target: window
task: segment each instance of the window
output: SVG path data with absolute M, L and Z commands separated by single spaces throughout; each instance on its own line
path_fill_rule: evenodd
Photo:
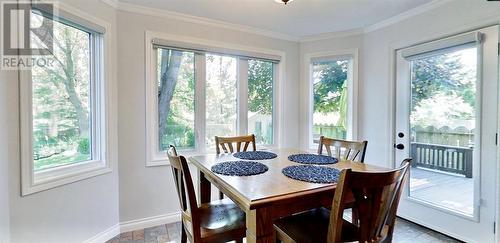
M 180 149 L 195 149 L 194 132 L 194 101 L 195 97 L 194 62 L 194 53 L 169 50 L 165 49 L 159 49 L 158 52 L 158 103 L 158 112 L 159 150 L 163 151 L 167 150 L 170 143 Z
M 23 137 L 23 195 L 47 189 L 109 171 L 110 169 L 104 154 L 105 148 L 103 104 L 102 46 L 103 32 L 98 32 L 63 18 L 42 14 L 38 10 L 31 13 L 32 24 L 44 21 L 51 21 L 53 28 L 53 54 L 49 57 L 54 61 L 53 65 L 35 66 L 29 71 L 24 71 L 21 75 L 22 83 Z M 43 42 L 33 33 L 30 40 L 31 47 L 43 48 Z
M 237 130 L 238 126 L 237 121 L 238 108 L 237 97 L 237 58 L 211 54 L 207 54 L 206 57 L 206 105 L 206 146 L 209 148 L 215 148 L 215 143 L 214 136 L 234 136 L 238 134 Z
M 276 66 L 278 62 L 271 59 L 249 57 L 245 55 L 209 50 L 200 51 L 200 48 L 184 49 L 164 44 L 155 44 L 153 39 L 150 68 L 153 78 L 148 78 L 147 93 L 148 124 L 147 128 L 148 140 L 147 147 L 148 151 L 147 166 L 162 165 L 166 163 L 166 151 L 169 145 L 174 145 L 185 154 L 215 152 L 214 136 L 234 136 L 252 133 L 256 135 L 256 142 L 262 146 L 271 146 L 275 145 L 276 130 L 274 126 Z
M 273 83 L 274 72 L 273 63 L 264 61 L 252 59 L 248 61 L 248 129 L 249 133 L 255 134 L 257 144 L 273 144 L 273 97 L 274 81 Z
M 310 87 L 311 92 L 309 134 L 310 139 L 309 148 L 316 148 L 320 136 L 341 139 L 353 139 L 354 126 L 353 109 L 355 109 L 353 96 L 354 90 L 354 55 L 340 55 L 342 56 L 313 57 L 309 57 Z

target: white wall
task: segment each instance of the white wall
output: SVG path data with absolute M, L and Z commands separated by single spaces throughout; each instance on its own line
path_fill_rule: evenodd
M 454 0 L 429 11 L 377 30 L 346 37 L 333 38 L 319 41 L 301 43 L 301 56 L 311 52 L 341 50 L 355 48 L 359 48 L 359 106 L 358 127 L 359 139 L 365 139 L 369 141 L 366 160 L 370 163 L 386 166 L 391 166 L 392 142 L 392 130 L 390 122 L 392 111 L 392 88 L 391 77 L 392 73 L 391 66 L 391 48 L 412 44 L 466 31 L 500 22 L 500 5 L 493 2 L 461 0 Z M 307 125 L 301 120 L 301 130 Z M 302 78 L 301 85 L 308 81 Z M 307 94 L 301 93 L 302 98 Z
M 0 76 L 0 127 L 1 131 L 0 158 L 0 218 L 3 231 L 4 212 L 5 185 L 8 185 L 9 208 L 10 232 L 10 240 L 15 243 L 34 242 L 60 243 L 82 242 L 119 223 L 118 198 L 118 173 L 116 157 L 116 151 L 113 147 L 109 148 L 114 172 L 22 197 L 20 195 L 19 118 L 19 83 L 17 76 L 3 72 Z M 115 10 L 97 0 L 86 1 L 66 0 L 64 2 L 89 14 L 101 18 L 115 26 Z M 116 106 L 110 110 L 111 124 L 110 135 L 112 144 L 116 144 L 116 110 Z M 112 65 L 108 71 L 115 75 L 114 65 L 116 52 L 112 51 Z M 112 93 L 111 100 L 116 96 L 116 87 L 110 81 Z M 115 30 L 110 30 L 109 34 L 114 35 Z M 4 184 L 4 178 L 8 178 L 8 183 Z M 110 47 L 114 49 L 114 44 Z
M 144 70 L 145 50 L 145 31 L 151 31 L 175 35 L 187 36 L 215 41 L 282 51 L 286 53 L 286 76 L 283 83 L 285 91 L 284 112 L 284 146 L 293 147 L 298 146 L 298 134 L 291 131 L 298 131 L 298 122 L 299 112 L 297 108 L 299 104 L 298 95 L 298 77 L 299 71 L 298 56 L 299 44 L 221 28 L 209 27 L 165 18 L 148 16 L 122 11 L 118 11 L 118 75 L 119 107 L 119 140 L 120 205 L 120 218 L 121 222 L 154 216 L 177 213 L 179 209 L 178 201 L 173 184 L 170 167 L 166 166 L 145 168 L 146 151 L 145 144 L 145 74 Z M 197 173 L 193 169 L 192 173 Z
M 9 83 L 15 83 L 17 78 L 17 72 L 13 71 L 0 71 L 0 243 L 9 242 L 10 228 L 10 212 L 8 178 L 9 165 L 11 164 L 10 159 L 16 152 L 16 150 L 11 150 L 17 146 L 17 145 L 8 139 L 11 133 L 8 124 L 12 123 L 15 116 L 9 116 L 9 106 L 7 105 L 12 95 L 7 92 Z

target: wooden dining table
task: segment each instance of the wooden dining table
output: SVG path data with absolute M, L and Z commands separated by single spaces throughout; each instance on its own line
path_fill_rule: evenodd
M 211 167 L 219 162 L 239 160 L 230 154 L 190 156 L 189 161 L 199 169 L 199 194 L 201 203 L 208 203 L 211 199 L 211 185 L 215 186 L 242 209 L 246 212 L 247 242 L 274 243 L 275 239 L 273 220 L 296 213 L 323 206 L 331 207 L 336 184 L 323 184 L 300 181 L 289 178 L 282 174 L 282 169 L 291 165 L 301 165 L 288 160 L 288 156 L 292 154 L 307 153 L 297 149 L 277 149 L 268 151 L 278 154 L 276 158 L 268 160 L 261 160 L 257 161 L 269 166 L 268 172 L 251 176 L 228 176 L 215 173 L 211 171 Z M 388 169 L 380 167 L 352 161 L 342 160 L 335 164 L 327 165 L 322 165 L 336 168 L 340 170 L 351 167 L 354 171 L 383 171 Z

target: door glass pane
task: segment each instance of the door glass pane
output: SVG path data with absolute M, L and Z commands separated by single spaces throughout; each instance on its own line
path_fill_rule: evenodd
M 255 135 L 257 144 L 273 144 L 273 63 L 257 60 L 250 59 L 248 62 L 249 67 L 248 72 L 248 133 Z
M 410 182 L 410 196 L 417 199 L 467 215 L 472 215 L 474 206 L 474 190 L 473 169 L 476 165 L 473 160 L 475 149 L 476 108 L 477 58 L 477 47 L 465 48 L 411 61 L 411 104 L 410 127 L 411 131 L 410 144 L 410 154 L 413 159 Z
M 321 61 L 312 63 L 313 101 L 313 109 L 312 128 L 313 142 L 317 143 L 321 135 L 331 138 L 346 139 L 348 102 L 347 101 L 347 86 L 349 75 L 349 64 L 350 60 Z
M 195 145 L 194 124 L 194 99 L 195 95 L 194 66 L 194 53 L 170 50 L 166 49 L 158 49 L 158 61 L 157 65 L 158 75 L 158 126 L 160 151 L 164 151 L 168 149 L 169 145 L 173 145 L 180 149 L 194 149 Z
M 237 132 L 237 59 L 233 57 L 223 56 L 211 54 L 207 54 L 206 57 L 206 138 L 206 144 L 208 148 L 215 148 L 214 136 L 235 136 Z
M 33 148 L 34 170 L 38 171 L 64 165 L 92 160 L 91 104 L 90 100 L 91 96 L 90 40 L 91 34 L 66 24 L 51 20 L 36 14 L 31 14 L 32 20 L 34 24 L 44 21 L 52 21 L 53 27 L 54 55 L 49 57 L 54 59 L 54 64 L 43 67 L 34 64 L 32 71 L 32 82 Z M 31 34 L 31 47 L 38 48 L 44 47 L 38 36 Z

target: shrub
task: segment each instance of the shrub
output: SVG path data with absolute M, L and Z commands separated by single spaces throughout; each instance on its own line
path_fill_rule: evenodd
M 82 154 L 89 154 L 90 152 L 89 139 L 87 138 L 83 138 L 79 140 L 78 143 L 77 151 Z

